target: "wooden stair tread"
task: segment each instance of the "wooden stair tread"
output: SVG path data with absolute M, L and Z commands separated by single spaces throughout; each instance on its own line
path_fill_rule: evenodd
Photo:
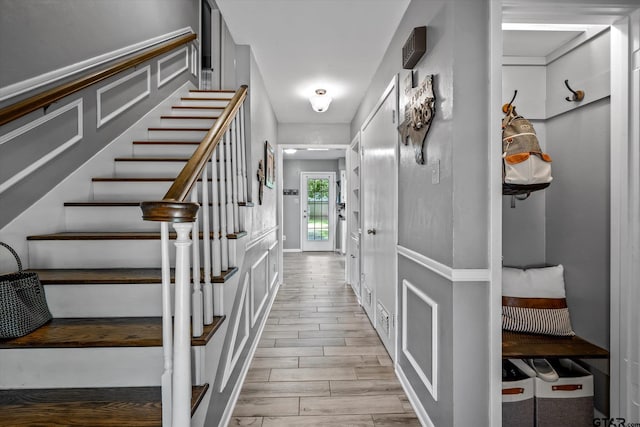
M 160 119 L 165 119 L 188 120 L 206 120 L 217 119 L 220 117 L 218 116 L 180 116 L 164 115 L 160 117 L 162 118 Z
M 132 142 L 133 145 L 200 145 L 201 141 L 194 141 L 162 140 L 137 140 Z
M 210 128 L 183 128 L 177 127 L 179 128 L 161 127 L 151 127 L 147 129 L 150 131 L 177 131 L 196 132 L 194 131 L 201 132 L 205 132 L 210 130 Z
M 204 106 L 172 106 L 172 109 L 183 109 L 187 110 L 192 109 L 198 109 L 217 110 L 224 110 L 224 107 Z M 198 99 L 196 98 L 190 98 L 193 99 Z
M 181 100 L 186 101 L 230 101 L 230 98 L 210 97 L 205 98 L 203 97 L 181 97 Z
M 112 268 L 108 269 L 31 269 L 27 271 L 36 272 L 42 284 L 46 285 L 67 284 L 73 285 L 76 284 L 156 284 L 161 283 L 161 269 L 157 268 Z M 224 283 L 230 280 L 238 270 L 236 266 L 225 271 L 219 276 L 212 276 L 212 283 Z M 174 272 L 172 268 L 171 277 L 173 281 L 174 278 Z
M 503 331 L 502 334 L 502 358 L 532 358 L 543 357 L 584 358 L 608 358 L 610 352 L 577 336 L 567 337 L 552 336 Z
M 51 389 L 24 389 L 0 390 L 0 426 L 129 426 L 133 427 L 144 426 L 161 427 L 162 421 L 161 387 L 113 387 L 111 388 L 73 388 Z M 192 386 L 191 413 L 193 415 L 210 387 L 206 384 L 202 386 Z
M 176 178 L 166 177 L 96 177 L 92 178 L 92 182 L 172 182 L 176 180 Z M 208 178 L 208 182 L 212 182 L 212 178 Z M 197 182 L 202 182 L 201 177 Z M 221 179 L 217 179 L 218 183 Z
M 113 318 L 55 318 L 35 331 L 20 338 L 0 340 L 0 349 L 37 348 L 74 348 L 125 347 L 162 347 L 162 317 L 115 317 Z M 211 339 L 226 317 L 215 317 L 212 325 L 204 325 L 204 331 L 201 337 L 191 339 L 192 346 L 203 346 Z
M 94 231 L 90 232 L 64 232 L 48 234 L 27 236 L 27 240 L 31 241 L 54 240 L 73 240 L 77 241 L 84 240 L 160 240 L 160 232 L 149 231 L 139 232 L 125 232 L 103 231 Z M 246 230 L 240 232 L 227 234 L 227 238 L 237 238 L 246 236 Z M 176 232 L 170 232 L 170 238 L 176 239 Z M 210 232 L 211 238 L 213 238 L 213 232 Z M 203 235 L 201 230 L 200 239 Z
M 224 90 L 204 89 L 192 89 L 188 91 L 194 93 L 234 93 L 237 91 L 235 90 Z
M 71 202 L 65 202 L 63 206 L 70 207 L 139 207 L 141 202 L 142 201 L 110 201 L 93 201 Z M 238 202 L 239 206 L 249 207 L 253 207 L 255 205 L 251 202 Z M 213 206 L 212 202 L 209 202 L 209 206 Z M 220 206 L 220 202 L 216 205 Z

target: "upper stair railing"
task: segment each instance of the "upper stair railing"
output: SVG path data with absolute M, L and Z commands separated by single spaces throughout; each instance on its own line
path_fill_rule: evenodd
M 235 240 L 228 239 L 227 235 L 239 232 L 243 227 L 238 209 L 247 200 L 246 157 L 244 122 L 244 103 L 247 93 L 247 86 L 242 86 L 236 93 L 173 183 L 161 201 L 146 201 L 141 203 L 144 220 L 161 222 L 163 315 L 164 370 L 162 378 L 163 410 L 163 426 L 189 426 L 191 418 L 190 406 L 191 394 L 191 336 L 200 336 L 203 332 L 203 326 L 213 323 L 214 315 L 224 315 L 221 285 L 212 286 L 212 277 L 219 276 L 221 272 L 236 266 L 236 255 Z M 175 230 L 175 306 L 172 319 L 170 270 L 169 223 Z M 202 258 L 200 254 L 200 227 L 202 227 Z

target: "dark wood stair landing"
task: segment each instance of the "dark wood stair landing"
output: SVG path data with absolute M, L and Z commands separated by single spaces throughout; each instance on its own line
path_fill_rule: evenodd
M 117 387 L 115 388 L 80 388 L 58 389 L 24 389 L 0 390 L 0 426 L 12 427 L 17 426 L 109 426 L 128 427 L 149 426 L 160 427 L 162 415 L 161 392 L 160 387 Z M 191 414 L 193 415 L 210 386 L 206 385 L 192 387 Z
M 157 268 L 117 268 L 115 269 L 32 269 L 28 271 L 37 273 L 42 284 L 47 285 L 56 285 L 67 284 L 71 285 L 80 284 L 161 284 L 161 269 Z M 236 266 L 227 270 L 222 272 L 221 276 L 213 276 L 211 280 L 214 283 L 224 283 L 230 280 L 238 270 Z M 172 282 L 175 278 L 173 269 L 172 268 L 171 273 Z M 201 277 L 205 274 L 202 272 Z

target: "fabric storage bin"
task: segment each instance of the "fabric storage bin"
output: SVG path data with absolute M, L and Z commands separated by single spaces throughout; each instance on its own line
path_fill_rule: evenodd
M 556 361 L 550 360 L 550 362 L 558 374 L 559 378 L 557 382 L 547 382 L 535 377 L 535 387 L 536 427 L 588 427 L 593 425 L 594 412 L 593 401 L 593 376 L 586 370 L 576 363 L 568 359 L 560 359 Z
M 511 362 L 507 360 L 503 360 L 502 393 L 502 425 L 505 427 L 534 427 L 534 379 L 520 370 Z

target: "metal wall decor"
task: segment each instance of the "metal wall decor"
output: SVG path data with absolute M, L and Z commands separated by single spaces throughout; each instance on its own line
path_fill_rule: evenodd
M 403 69 L 412 69 L 420 60 L 426 51 L 427 39 L 427 29 L 426 25 L 421 27 L 415 27 L 402 48 L 402 53 Z
M 427 75 L 420 85 L 409 92 L 409 100 L 405 108 L 404 120 L 398 128 L 402 139 L 403 144 L 407 145 L 410 139 L 415 152 L 415 159 L 418 164 L 425 164 L 423 152 L 424 141 L 431 126 L 435 111 L 435 95 L 433 89 L 433 81 L 434 75 Z

